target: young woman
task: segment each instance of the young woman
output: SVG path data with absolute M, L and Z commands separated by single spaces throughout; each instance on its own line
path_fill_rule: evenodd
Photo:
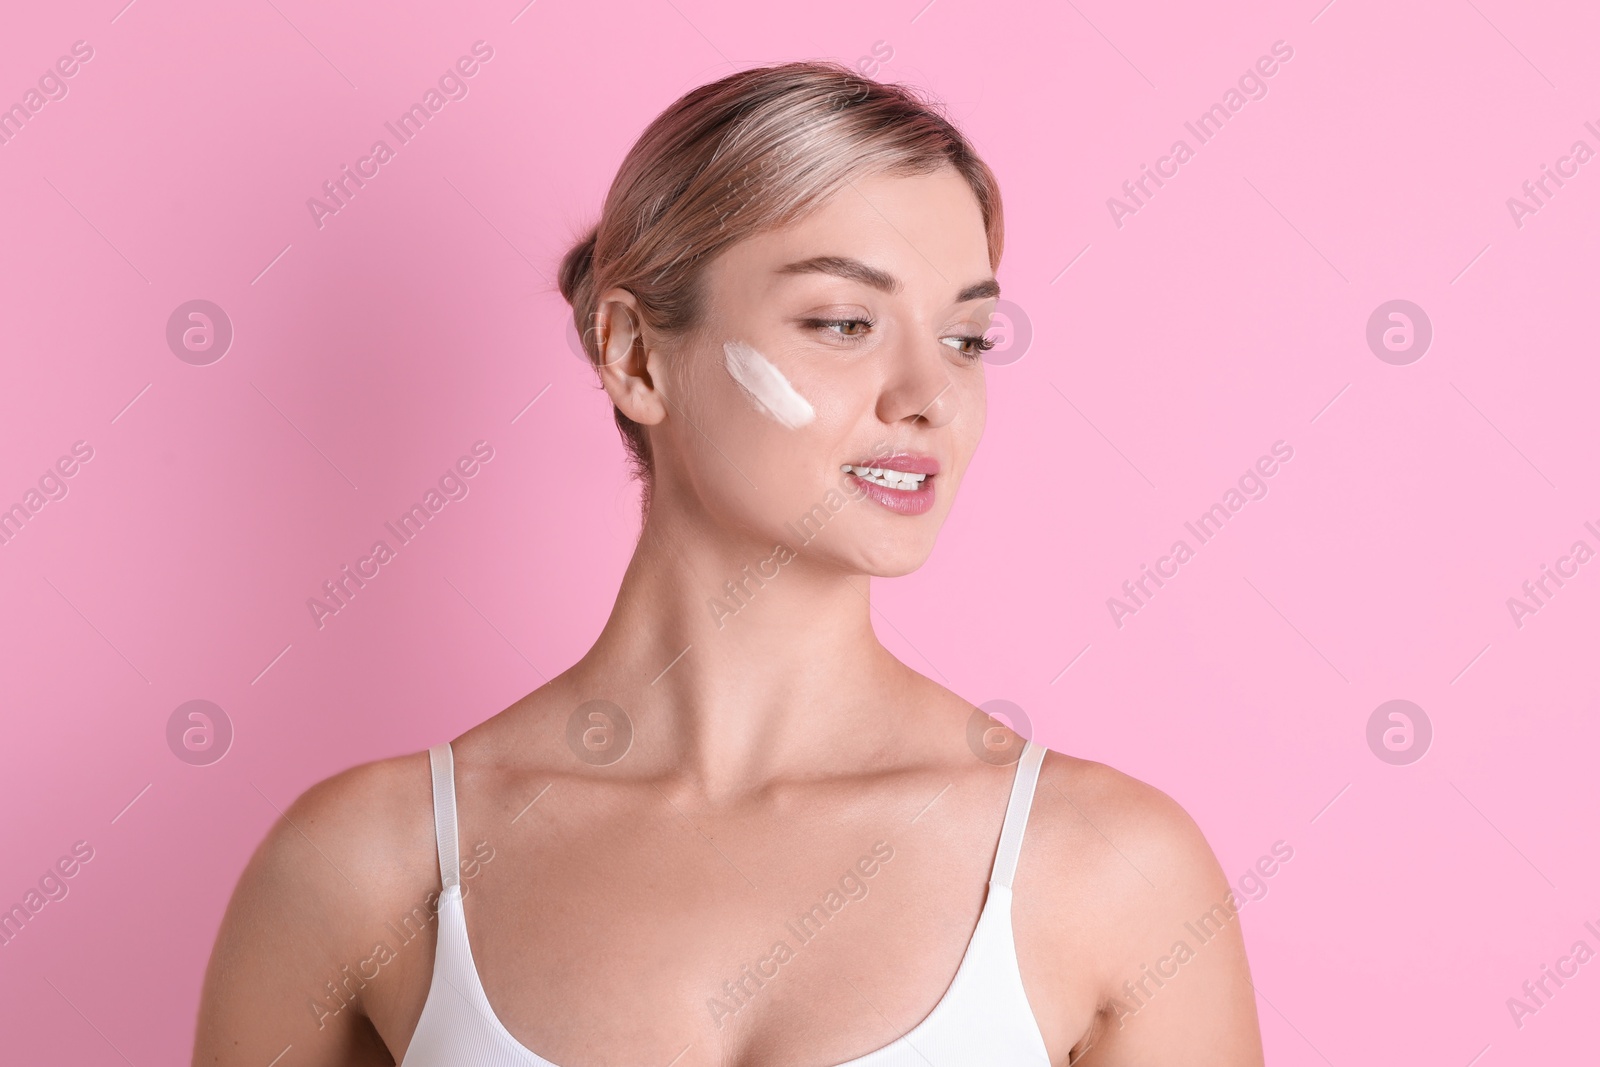
M 357 767 L 309 789 L 261 844 L 232 898 L 206 978 L 194 1063 L 249 1067 L 400 1063 L 410 1067 L 746 1067 L 967 1067 L 971 1065 L 1254 1065 L 1262 1060 L 1252 987 L 1230 889 L 1200 831 L 1166 795 L 1104 766 L 1045 751 L 892 657 L 872 628 L 869 577 L 905 575 L 927 560 L 985 426 L 984 334 L 997 300 L 1003 217 L 995 177 L 951 124 L 911 93 L 824 63 L 794 63 L 741 72 L 690 92 L 651 124 L 620 167 L 597 227 L 565 257 L 559 277 L 645 490 L 643 529 L 606 627 L 572 668 L 445 746 Z

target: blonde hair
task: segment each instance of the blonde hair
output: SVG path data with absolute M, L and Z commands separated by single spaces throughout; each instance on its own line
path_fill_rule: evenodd
M 663 338 L 683 337 L 698 325 L 702 298 L 700 283 L 706 263 L 739 239 L 793 223 L 853 179 L 876 173 L 915 177 L 952 165 L 970 184 L 982 213 L 992 270 L 998 266 L 1003 248 L 1003 215 L 997 179 L 960 132 L 929 102 L 907 87 L 873 81 L 835 62 L 806 61 L 749 69 L 696 88 L 671 105 L 648 126 L 625 157 L 608 192 L 599 221 L 563 258 L 559 272 L 559 290 L 570 305 L 586 354 L 598 367 L 604 359 L 591 328 L 599 294 L 619 286 L 637 298 L 647 328 Z M 614 416 L 649 504 L 652 457 L 643 428 L 614 407 Z

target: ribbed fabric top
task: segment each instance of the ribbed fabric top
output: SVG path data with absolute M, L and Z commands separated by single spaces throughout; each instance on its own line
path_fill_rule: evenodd
M 1011 920 L 1012 882 L 1045 748 L 1027 741 L 1018 762 L 982 912 L 957 972 L 943 997 L 923 1020 L 895 1042 L 835 1067 L 1050 1067 L 1047 1049 L 1023 988 L 1016 957 Z M 430 749 L 436 830 L 443 888 L 433 975 L 424 1007 L 401 1067 L 587 1067 L 582 1064 L 557 1065 L 522 1045 L 498 1019 L 481 985 L 469 944 L 460 889 L 452 751 L 447 743 Z

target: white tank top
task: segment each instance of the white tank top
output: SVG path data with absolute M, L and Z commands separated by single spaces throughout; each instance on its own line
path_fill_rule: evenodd
M 1012 881 L 1045 747 L 1027 742 L 1019 759 L 980 918 L 951 984 L 929 1015 L 895 1042 L 836 1067 L 972 1067 L 977 1064 L 1005 1067 L 1051 1067 L 1044 1041 L 1023 988 L 1016 957 L 1011 920 Z M 439 907 L 436 951 L 430 989 L 401 1067 L 586 1067 L 581 1064 L 555 1065 L 521 1044 L 496 1017 L 481 984 L 469 945 L 460 886 L 452 751 L 447 743 L 430 749 L 436 831 L 443 887 Z

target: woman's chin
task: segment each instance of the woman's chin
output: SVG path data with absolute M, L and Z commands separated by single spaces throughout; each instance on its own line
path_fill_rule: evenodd
M 924 565 L 931 554 L 932 545 L 898 543 L 891 545 L 865 546 L 853 553 L 859 573 L 873 577 L 886 578 L 900 577 L 912 573 Z

